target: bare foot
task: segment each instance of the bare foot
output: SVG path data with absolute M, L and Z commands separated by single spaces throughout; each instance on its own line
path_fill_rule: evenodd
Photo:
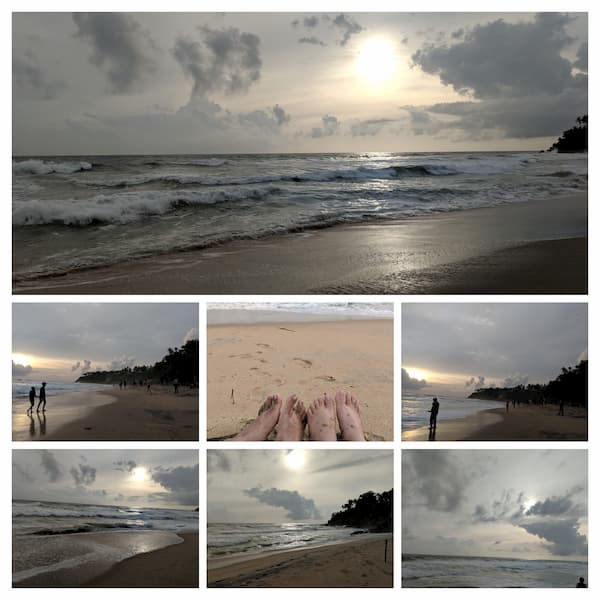
M 336 441 L 335 410 L 335 404 L 334 399 L 325 394 L 320 398 L 315 399 L 308 408 L 307 413 L 307 418 L 310 436 L 311 441 Z
M 359 405 L 359 400 L 350 394 L 338 391 L 335 397 L 336 412 L 342 435 L 343 441 L 365 441 L 364 431 L 363 431 Z
M 285 402 L 280 412 L 279 419 L 276 426 L 276 441 L 302 441 L 304 434 L 306 411 L 302 401 L 298 399 L 296 395 L 291 395 Z
M 277 394 L 268 397 L 259 410 L 258 417 L 249 423 L 235 436 L 230 441 L 264 441 L 274 428 L 278 420 L 281 408 L 281 399 Z

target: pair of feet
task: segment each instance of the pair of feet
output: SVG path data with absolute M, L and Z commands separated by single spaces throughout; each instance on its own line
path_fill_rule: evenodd
M 343 441 L 365 441 L 358 399 L 348 393 L 337 392 L 334 398 L 326 394 L 316 399 L 306 408 L 301 400 L 295 395 L 290 396 L 284 403 L 278 395 L 269 396 L 261 407 L 257 418 L 248 424 L 231 440 L 238 441 L 264 441 L 275 428 L 275 441 L 300 441 L 304 439 L 305 426 L 308 426 L 310 441 L 336 441 L 336 416 L 340 427 L 341 434 Z

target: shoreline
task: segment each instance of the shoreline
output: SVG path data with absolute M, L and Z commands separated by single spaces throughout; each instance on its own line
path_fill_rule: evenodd
M 317 547 L 283 551 L 278 553 L 243 560 L 226 566 L 215 567 L 207 560 L 207 587 L 313 587 L 393 587 L 393 534 L 385 534 L 385 537 L 353 540 Z M 385 540 L 388 541 L 387 563 L 384 562 Z
M 435 438 L 430 440 L 428 426 L 402 432 L 402 441 L 575 441 L 587 441 L 587 414 L 584 409 L 565 407 L 565 416 L 560 417 L 556 414 L 559 407 L 552 405 L 539 406 L 525 405 L 513 408 L 511 403 L 508 414 L 505 408 L 484 409 L 463 419 L 456 419 L 438 422 Z
M 86 398 L 97 396 L 111 398 L 112 402 L 102 404 L 93 408 L 83 416 L 79 416 L 77 405 L 73 410 L 73 417 L 66 422 L 65 418 L 56 428 L 52 428 L 52 397 L 48 398 L 47 410 L 44 414 L 44 435 L 38 438 L 47 441 L 198 441 L 199 395 L 197 389 L 180 388 L 180 394 L 174 395 L 170 386 L 154 385 L 148 394 L 145 387 L 132 387 L 122 391 L 115 386 L 108 390 L 89 392 L 73 392 L 79 402 L 85 402 Z M 16 435 L 13 429 L 13 440 Z
M 575 192 L 570 195 L 396 220 L 345 225 L 256 240 L 237 240 L 208 249 L 177 252 L 31 280 L 13 281 L 13 293 L 35 294 L 78 293 L 121 294 L 193 293 L 202 294 L 291 294 L 337 293 L 378 294 L 467 293 L 587 293 L 587 192 Z
M 12 584 L 12 588 L 132 587 L 198 587 L 199 577 L 199 534 L 195 532 L 180 533 L 170 532 L 182 541 L 139 553 L 116 562 L 108 562 L 100 558 L 87 564 L 79 564 L 37 574 Z M 115 534 L 123 536 L 140 536 L 140 532 L 122 532 L 85 533 L 103 538 L 118 545 Z M 150 535 L 156 535 L 159 531 L 143 532 Z

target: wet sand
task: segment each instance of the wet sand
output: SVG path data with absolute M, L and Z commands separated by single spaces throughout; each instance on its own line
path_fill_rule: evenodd
M 255 418 L 261 405 L 268 396 L 277 393 L 284 399 L 295 393 L 307 405 L 325 392 L 333 396 L 340 389 L 359 397 L 364 430 L 369 441 L 393 440 L 393 319 L 387 319 L 320 322 L 287 322 L 229 325 L 209 325 L 207 335 L 207 438 L 212 439 L 223 439 L 237 434 L 247 422 Z
M 14 293 L 187 294 L 265 294 L 358 293 L 379 294 L 478 293 L 587 293 L 587 194 L 579 192 L 566 197 L 550 197 L 526 202 L 388 222 L 342 226 L 261 240 L 240 240 L 209 249 L 177 253 L 30 281 L 14 282 Z
M 439 421 L 435 434 L 435 441 L 584 441 L 588 440 L 587 429 L 587 411 L 579 408 L 565 407 L 565 416 L 557 416 L 558 406 L 550 405 L 542 406 L 524 405 L 513 408 L 511 404 L 507 413 L 505 408 L 496 408 L 482 411 L 463 419 Z M 426 441 L 430 439 L 428 426 L 402 432 L 402 441 Z
M 341 588 L 364 587 L 382 588 L 393 587 L 393 539 L 390 534 L 388 541 L 387 562 L 384 563 L 385 539 L 367 539 L 317 548 L 284 552 L 252 559 L 226 566 L 216 567 L 209 561 L 207 577 L 209 587 L 271 587 L 294 588 Z
M 108 397 L 111 402 L 97 407 L 82 417 L 78 416 L 79 408 L 75 406 L 72 420 L 53 426 L 52 398 L 49 398 L 45 418 L 45 434 L 37 438 L 50 441 L 197 441 L 199 409 L 198 390 L 180 386 L 179 393 L 175 395 L 171 386 L 152 386 L 152 393 L 148 393 L 145 387 L 135 387 L 131 386 L 124 390 L 113 387 L 108 391 L 77 393 L 71 394 L 71 402 L 83 405 L 98 395 L 102 401 Z

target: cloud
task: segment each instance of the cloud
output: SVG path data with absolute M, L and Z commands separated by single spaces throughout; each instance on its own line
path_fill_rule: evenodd
M 502 381 L 501 387 L 513 388 L 519 386 L 526 386 L 529 380 L 529 376 L 520 374 L 522 373 L 516 373 L 507 377 Z
M 249 125 L 257 128 L 265 133 L 278 133 L 281 126 L 286 124 L 291 121 L 291 117 L 280 105 L 276 105 L 266 110 L 256 110 L 249 113 L 243 113 L 238 116 L 238 120 L 241 125 L 247 126 Z
M 352 36 L 357 34 L 365 30 L 357 21 L 343 14 L 340 14 L 332 20 L 332 24 L 336 27 L 341 30 L 342 38 L 338 42 L 339 46 L 344 46 L 348 43 Z
M 39 454 L 42 468 L 43 468 L 50 482 L 55 482 L 63 478 L 63 469 L 61 465 L 50 451 L 46 450 L 41 450 Z
M 438 76 L 443 84 L 452 86 L 459 94 L 471 94 L 476 98 L 485 99 L 509 96 L 523 96 L 560 93 L 573 84 L 572 64 L 560 54 L 573 40 L 566 32 L 566 27 L 572 19 L 568 16 L 556 13 L 543 13 L 535 16 L 532 22 L 507 23 L 502 18 L 483 25 L 476 25 L 465 33 L 463 41 L 450 45 L 428 45 L 415 52 L 412 56 L 413 63 L 427 73 Z
M 156 65 L 149 52 L 154 49 L 154 43 L 148 32 L 142 29 L 138 22 L 131 16 L 121 13 L 97 12 L 99 13 L 73 13 L 73 19 L 78 29 L 76 37 L 88 40 L 94 52 L 89 60 L 95 66 L 107 66 L 108 90 L 114 93 L 121 93 L 130 91 L 134 85 L 146 76 L 156 70 Z
M 115 470 L 127 472 L 131 472 L 137 467 L 137 463 L 132 460 L 128 460 L 124 461 L 116 461 L 113 463 L 115 466 Z
M 401 368 L 401 381 L 402 389 L 420 389 L 426 386 L 427 384 L 426 380 L 424 379 L 419 380 L 410 376 L 406 369 Z
M 302 44 L 317 45 L 324 47 L 328 45 L 326 43 L 315 36 L 310 36 L 308 37 L 303 37 L 298 39 L 298 43 Z
M 479 376 L 475 377 L 471 377 L 469 380 L 465 381 L 465 387 L 472 387 L 479 388 L 484 386 L 485 384 L 485 376 Z
M 52 81 L 48 80 L 32 54 L 29 51 L 25 56 L 21 57 L 13 56 L 12 73 L 14 87 L 18 87 L 25 91 L 30 93 L 34 98 L 44 100 L 51 100 L 57 97 L 61 91 L 67 88 L 67 84 L 63 81 L 56 80 Z
M 318 138 L 331 136 L 335 134 L 339 130 L 340 122 L 335 116 L 331 115 L 326 115 L 322 117 L 322 127 L 316 127 L 311 130 L 310 136 L 313 138 Z
M 78 361 L 76 363 L 71 366 L 71 372 L 73 372 L 79 370 L 80 367 L 82 362 Z
M 575 518 L 569 519 L 537 522 L 533 523 L 522 523 L 518 525 L 529 533 L 549 542 L 547 548 L 551 554 L 563 556 L 578 555 L 587 555 L 587 540 L 586 536 L 579 533 L 578 528 L 578 520 Z
M 293 520 L 321 519 L 322 517 L 313 500 L 305 498 L 296 491 L 281 490 L 276 488 L 264 489 L 260 487 L 243 490 L 247 496 L 257 499 L 260 503 L 272 506 L 284 508 L 287 512 L 285 517 Z
M 370 136 L 377 135 L 383 128 L 392 123 L 396 122 L 396 119 L 384 118 L 379 118 L 377 119 L 371 119 L 360 121 L 351 125 L 350 132 L 353 137 L 361 136 Z
M 135 357 L 131 356 L 122 356 L 112 359 L 107 365 L 107 370 L 114 371 L 118 371 L 126 368 L 130 368 L 134 366 L 136 362 Z
M 291 115 L 284 110 L 279 104 L 277 104 L 271 108 L 272 112 L 279 126 L 287 123 L 291 121 Z
M 87 371 L 91 370 L 91 361 L 86 359 L 84 359 L 82 364 L 81 371 L 83 373 L 87 372 Z
M 580 505 L 575 505 L 572 499 L 574 495 L 582 492 L 586 489 L 582 486 L 576 486 L 569 490 L 562 496 L 552 496 L 542 501 L 538 501 L 530 507 L 525 513 L 526 516 L 556 516 L 568 514 L 574 511 L 580 512 Z
M 260 52 L 260 38 L 254 34 L 243 32 L 236 28 L 212 29 L 208 27 L 200 27 L 201 43 L 185 37 L 178 37 L 172 50 L 173 56 L 183 70 L 185 76 L 193 81 L 192 96 L 205 96 L 211 92 L 221 91 L 227 94 L 245 92 L 260 79 L 262 63 Z
M 197 328 L 191 328 L 185 335 L 183 339 L 183 344 L 185 344 L 189 341 L 196 340 L 197 342 L 198 338 L 198 332 Z
M 79 464 L 78 468 L 72 467 L 69 471 L 73 478 L 75 483 L 77 487 L 83 487 L 87 485 L 91 485 L 95 481 L 96 477 L 96 468 L 90 466 L 86 464 Z
M 588 350 L 587 348 L 581 352 L 578 357 L 577 362 L 586 361 L 588 360 Z
M 187 505 L 198 504 L 199 480 L 199 465 L 196 464 L 190 467 L 180 466 L 168 469 L 160 467 L 154 468 L 151 473 L 151 478 L 169 492 L 169 500 L 175 498 L 179 503 Z M 164 493 L 158 495 L 164 497 Z
M 297 27 L 301 25 L 308 29 L 315 28 L 319 23 L 319 17 L 314 15 L 305 16 L 301 21 L 298 18 L 291 22 L 292 26 Z
M 28 471 L 15 462 L 12 463 L 13 475 L 13 480 L 17 477 L 22 480 L 28 482 L 33 482 L 34 480 L 32 476 L 30 475 Z
M 13 377 L 23 377 L 28 375 L 32 373 L 33 369 L 31 365 L 23 365 L 12 360 L 12 373 Z
M 583 42 L 580 46 L 577 53 L 576 59 L 573 64 L 573 66 L 582 71 L 587 73 L 588 69 L 588 42 Z
M 229 459 L 227 455 L 224 451 L 220 450 L 209 450 L 207 453 L 207 472 L 210 473 L 222 471 L 225 472 L 231 472 L 231 464 Z
M 424 450 L 404 452 L 402 457 L 403 501 L 412 504 L 423 504 L 431 510 L 446 512 L 454 512 L 465 500 L 464 491 L 469 480 L 468 476 L 458 463 L 453 458 L 438 451 Z

